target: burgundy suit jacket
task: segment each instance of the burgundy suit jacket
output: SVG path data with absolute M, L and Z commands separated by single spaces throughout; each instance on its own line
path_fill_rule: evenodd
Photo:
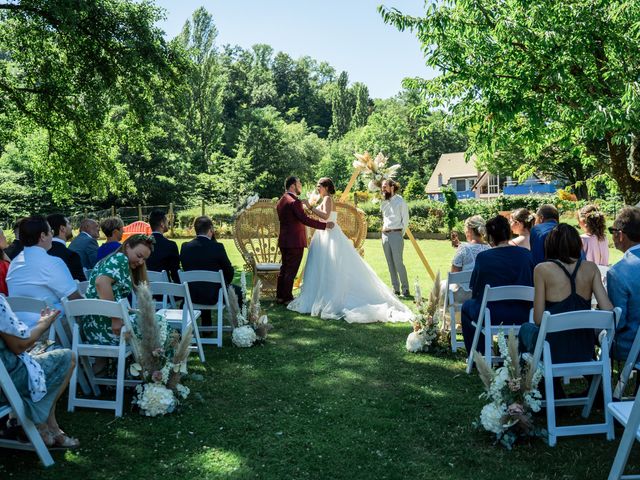
M 285 193 L 277 203 L 277 210 L 280 223 L 279 244 L 279 248 L 305 248 L 308 244 L 304 225 L 317 229 L 325 230 L 326 223 L 315 220 L 307 216 L 304 212 L 302 202 L 295 196 L 289 193 Z

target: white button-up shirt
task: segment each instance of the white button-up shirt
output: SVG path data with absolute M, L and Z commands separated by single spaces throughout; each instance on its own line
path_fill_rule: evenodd
M 383 223 L 382 228 L 383 232 L 390 230 L 402 230 L 403 236 L 409 224 L 409 212 L 408 205 L 400 195 L 396 194 L 391 199 L 382 201 L 381 207 L 383 218 Z
M 24 296 L 44 300 L 50 308 L 61 309 L 61 299 L 79 290 L 77 284 L 63 260 L 57 257 L 50 256 L 44 248 L 37 246 L 25 247 L 11 263 L 6 278 L 9 296 Z M 39 314 L 23 312 L 15 312 L 19 319 L 32 329 L 40 318 Z

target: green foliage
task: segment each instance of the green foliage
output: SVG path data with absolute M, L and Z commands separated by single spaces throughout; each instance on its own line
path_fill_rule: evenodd
M 352 112 L 353 96 L 348 87 L 348 74 L 343 71 L 339 76 L 336 84 L 333 89 L 331 98 L 332 118 L 332 122 L 329 131 L 329 138 L 334 140 L 342 137 L 349 129 L 351 122 Z
M 425 190 L 425 183 L 418 172 L 414 172 L 410 179 L 408 183 L 402 192 L 405 199 L 410 200 L 420 199 L 426 197 Z
M 470 133 L 470 152 L 490 165 L 498 155 L 518 149 L 515 162 L 510 162 L 514 171 L 522 162 L 554 171 L 572 165 L 578 180 L 585 181 L 591 169 L 609 173 L 616 181 L 624 199 L 634 205 L 640 198 L 640 133 L 640 97 L 637 86 L 640 59 L 628 53 L 640 50 L 640 4 L 634 0 L 614 0 L 609 2 L 537 0 L 522 2 L 489 0 L 481 2 L 457 1 L 428 3 L 424 17 L 407 16 L 394 9 L 379 7 L 384 20 L 401 29 L 411 29 L 418 35 L 429 66 L 443 73 L 431 80 L 412 79 L 405 82 L 406 86 L 420 90 L 425 98 L 424 108 L 446 108 L 453 113 L 452 122 Z M 574 168 L 581 163 L 585 176 Z
M 442 187 L 442 191 L 445 201 L 445 219 L 446 225 L 450 233 L 453 230 L 459 217 L 459 214 L 457 206 L 458 202 L 457 195 L 450 186 L 445 186 L 447 187 Z

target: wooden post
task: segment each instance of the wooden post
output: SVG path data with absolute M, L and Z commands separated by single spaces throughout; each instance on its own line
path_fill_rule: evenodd
M 114 217 L 115 217 L 116 213 L 115 205 L 112 205 L 111 208 L 111 216 Z
M 169 221 L 170 235 L 172 238 L 174 235 L 174 223 L 175 219 L 174 216 L 174 205 L 172 201 L 169 206 L 168 221 Z
M 84 208 L 84 218 L 88 218 L 88 209 L 86 208 Z
M 435 280 L 435 275 L 426 258 L 419 246 L 415 238 L 409 228 L 406 229 L 406 234 L 409 239 L 430 276 L 432 280 Z
M 206 200 L 202 199 L 201 206 L 201 215 L 204 216 L 205 216 L 205 201 Z
M 339 201 L 342 202 L 346 202 L 348 198 L 350 191 L 358 177 L 360 173 L 360 169 L 356 168 L 358 169 L 355 169 L 345 189 L 340 197 Z
M 138 221 L 142 221 L 142 208 L 140 204 L 138 204 Z

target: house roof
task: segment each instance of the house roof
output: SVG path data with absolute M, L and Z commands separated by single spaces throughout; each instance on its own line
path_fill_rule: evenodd
M 425 188 L 425 192 L 429 194 L 436 193 L 440 193 L 441 189 L 438 183 L 438 176 L 442 173 L 442 185 L 446 185 L 451 178 L 473 178 L 478 176 L 478 171 L 475 165 L 476 156 L 472 156 L 469 162 L 464 161 L 465 152 L 455 152 L 455 153 L 442 154 Z

